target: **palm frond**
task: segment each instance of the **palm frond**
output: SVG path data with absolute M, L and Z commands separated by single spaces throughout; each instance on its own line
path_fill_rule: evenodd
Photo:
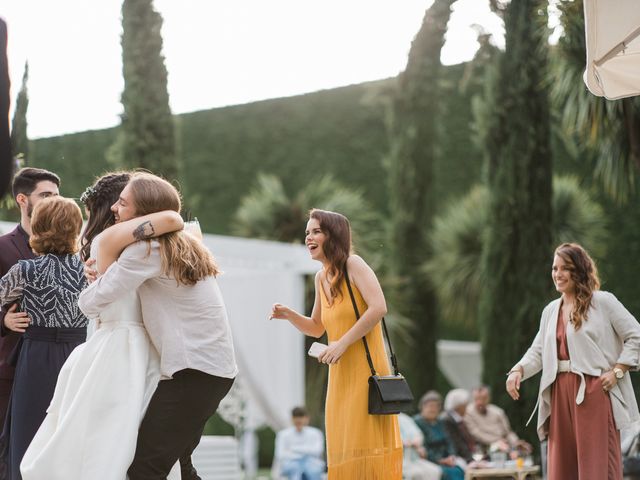
M 232 228 L 234 234 L 242 236 L 292 242 L 302 242 L 309 209 L 318 208 L 342 213 L 350 219 L 356 250 L 364 256 L 374 269 L 380 267 L 385 253 L 385 225 L 380 216 L 365 199 L 362 190 L 345 187 L 331 175 L 326 175 L 313 179 L 296 193 L 291 196 L 286 190 L 281 180 L 277 176 L 260 174 L 257 179 L 257 184 L 242 201 L 234 217 Z
M 464 197 L 451 205 L 440 216 L 436 217 L 430 239 L 433 257 L 422 267 L 434 286 L 439 300 L 443 322 L 476 329 L 478 304 L 482 294 L 486 276 L 482 266 L 482 251 L 487 232 L 487 220 L 490 194 L 485 186 L 476 186 Z M 553 219 L 552 234 L 555 245 L 565 242 L 576 242 L 582 244 L 597 258 L 605 254 L 607 240 L 606 217 L 602 208 L 579 184 L 577 177 L 561 176 L 553 179 Z
M 274 175 L 258 174 L 257 184 L 248 195 L 241 200 L 240 206 L 236 212 L 232 226 L 232 232 L 238 236 L 286 241 L 294 241 L 290 234 L 291 215 L 290 206 L 292 202 L 288 196 L 280 179 Z
M 569 150 L 576 158 L 594 159 L 594 173 L 601 181 L 608 195 L 621 202 L 626 200 L 635 188 L 635 178 L 637 171 L 633 156 L 633 142 L 630 130 L 640 123 L 640 101 L 633 99 L 610 101 L 590 94 L 584 85 L 583 78 L 585 50 L 583 4 L 582 0 L 562 0 L 557 4 L 561 14 L 561 24 L 564 33 L 553 52 L 551 64 L 551 101 L 559 112 L 563 139 Z

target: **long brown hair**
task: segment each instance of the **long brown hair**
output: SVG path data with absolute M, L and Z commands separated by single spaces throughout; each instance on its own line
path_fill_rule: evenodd
M 593 292 L 600 288 L 600 283 L 596 266 L 593 260 L 583 247 L 575 243 L 564 243 L 557 247 L 554 253 L 565 261 L 569 267 L 572 280 L 575 284 L 575 302 L 569 319 L 573 323 L 575 330 L 579 329 L 583 322 L 587 320 L 587 313 L 592 301 Z
M 129 172 L 120 171 L 107 173 L 97 179 L 93 185 L 87 188 L 80 198 L 89 213 L 89 217 L 81 241 L 81 257 L 85 262 L 90 256 L 91 245 L 94 238 L 101 232 L 115 223 L 115 217 L 110 207 L 118 200 L 120 194 L 129 181 L 131 176 Z
M 327 236 L 323 246 L 323 252 L 329 263 L 329 267 L 327 271 L 327 278 L 330 282 L 330 294 L 332 300 L 343 296 L 340 287 L 344 277 L 344 272 L 347 260 L 352 251 L 352 247 L 351 230 L 349 220 L 343 215 L 339 213 L 317 209 L 312 209 L 309 213 L 309 218 L 317 220 L 323 233 Z
M 159 242 L 163 273 L 174 278 L 179 284 L 192 285 L 206 277 L 219 274 L 219 270 L 211 253 L 201 242 L 183 231 L 178 231 L 165 234 L 157 238 Z M 129 187 L 131 191 L 136 214 L 140 216 L 165 210 L 180 212 L 181 206 L 180 195 L 175 187 L 165 180 L 152 174 L 140 172 L 132 173 Z

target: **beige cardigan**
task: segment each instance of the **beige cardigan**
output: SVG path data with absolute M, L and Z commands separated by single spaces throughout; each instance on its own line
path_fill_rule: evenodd
M 632 369 L 638 369 L 640 365 L 640 325 L 612 293 L 601 291 L 593 292 L 592 304 L 588 311 L 587 320 L 583 322 L 580 329 L 576 331 L 570 322 L 567 326 L 567 340 L 571 363 L 571 371 L 580 376 L 582 380 L 576 400 L 576 404 L 581 404 L 584 398 L 584 375 L 598 376 L 614 368 L 616 363 L 627 365 Z M 531 346 L 517 364 L 523 368 L 523 381 L 542 371 L 537 405 L 538 411 L 537 431 L 541 440 L 546 437 L 545 424 L 551 413 L 551 386 L 555 380 L 558 368 L 556 330 L 560 303 L 560 299 L 556 299 L 547 305 L 543 311 L 539 330 Z M 615 422 L 618 429 L 630 427 L 640 429 L 640 415 L 629 375 L 625 375 L 610 391 L 610 395 Z

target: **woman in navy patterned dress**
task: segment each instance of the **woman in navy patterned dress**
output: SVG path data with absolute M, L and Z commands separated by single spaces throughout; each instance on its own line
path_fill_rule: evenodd
M 8 479 L 21 480 L 20 465 L 24 453 L 43 420 L 52 397 L 60 369 L 74 348 L 86 340 L 87 319 L 78 308 L 78 296 L 86 284 L 82 263 L 77 253 L 79 245 L 78 240 L 82 226 L 82 215 L 80 209 L 72 200 L 59 197 L 53 197 L 42 201 L 36 207 L 32 215 L 30 245 L 39 256 L 31 260 L 20 260 L 0 281 L 0 303 L 5 304 L 19 300 L 21 310 L 27 312 L 31 322 L 22 337 L 17 356 L 14 384 L 0 443 L 2 460 L 7 463 Z

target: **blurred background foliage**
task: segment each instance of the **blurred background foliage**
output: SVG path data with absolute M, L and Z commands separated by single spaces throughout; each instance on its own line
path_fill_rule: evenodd
M 454 201 L 435 219 L 430 239 L 433 251 L 433 258 L 424 264 L 424 272 L 433 279 L 441 309 L 441 322 L 451 325 L 460 324 L 472 339 L 478 335 L 477 305 L 483 293 L 482 287 L 486 282 L 486 275 L 481 260 L 483 241 L 487 236 L 488 220 L 489 190 L 483 185 L 476 185 L 462 198 Z M 589 192 L 581 188 L 575 176 L 557 176 L 553 179 L 552 218 L 552 230 L 553 246 L 565 242 L 579 242 L 597 258 L 602 258 L 606 255 L 607 221 L 603 208 L 594 200 Z

